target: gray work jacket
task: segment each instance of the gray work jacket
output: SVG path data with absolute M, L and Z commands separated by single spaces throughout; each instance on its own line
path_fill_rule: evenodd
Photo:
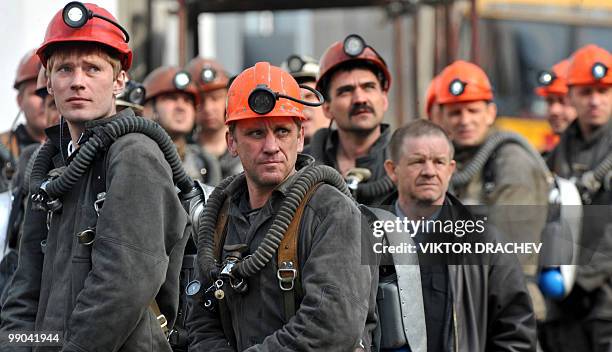
M 377 269 L 362 264 L 361 251 L 361 237 L 368 228 L 362 229 L 361 214 L 354 202 L 332 186 L 324 184 L 315 192 L 305 208 L 299 228 L 298 257 L 303 294 L 293 317 L 284 317 L 283 294 L 279 287 L 276 256 L 258 273 L 246 279 L 248 283 L 248 292 L 243 295 L 227 288 L 225 296 L 238 351 L 354 351 L 362 341 L 368 351 L 371 342 L 363 334 L 367 317 L 374 316 L 377 278 Z M 244 177 L 240 177 L 228 187 L 231 200 L 225 245 L 245 243 L 249 249 L 244 255 L 252 254 L 259 245 L 270 227 L 281 203 L 299 173 L 287 179 L 273 191 L 271 198 L 256 214 L 249 217 L 248 195 Z M 187 323 L 190 342 L 190 351 L 234 351 L 224 334 L 219 316 L 198 305 L 190 310 Z M 205 283 L 202 287 L 208 287 L 211 283 Z
M 32 209 L 31 200 L 27 204 L 25 224 L 20 246 L 19 264 L 3 307 L 1 331 L 59 331 L 64 342 L 62 351 L 170 351 L 170 347 L 149 305 L 155 299 L 171 328 L 177 313 L 179 273 L 185 244 L 187 217 L 175 191 L 170 168 L 156 142 L 142 134 L 133 133 L 121 137 L 110 146 L 104 159 L 106 175 L 106 199 L 98 217 L 94 209 L 93 172 L 91 168 L 61 200 L 64 208 L 51 216 L 48 232 L 45 221 L 30 222 L 38 211 Z M 95 240 L 91 246 L 80 244 L 75 234 L 89 227 L 96 227 Z M 23 351 L 59 351 L 60 347 L 23 347 Z M 63 150 L 59 143 L 59 127 L 48 133 L 50 140 Z M 57 154 L 54 158 L 55 168 L 63 165 L 64 156 Z M 116 116 L 133 116 L 133 112 L 127 108 Z M 0 346 L 1 351 L 18 350 L 7 346 Z

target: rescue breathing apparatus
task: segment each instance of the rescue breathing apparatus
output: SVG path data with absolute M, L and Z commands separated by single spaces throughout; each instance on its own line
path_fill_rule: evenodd
M 236 255 L 230 255 L 221 263 L 217 262 L 214 251 L 215 247 L 214 235 L 220 210 L 229 195 L 227 191 L 228 186 L 234 182 L 240 182 L 237 178 L 245 176 L 241 175 L 227 178 L 213 191 L 204 207 L 199 220 L 200 226 L 197 233 L 198 262 L 204 277 L 204 281 L 215 283 L 204 294 L 204 307 L 210 307 L 213 301 L 210 297 L 205 297 L 215 292 L 216 299 L 223 299 L 224 294 L 219 292 L 226 283 L 238 292 L 245 293 L 248 289 L 245 279 L 259 273 L 270 261 L 274 257 L 291 221 L 294 217 L 300 203 L 310 188 L 318 183 L 323 182 L 333 186 L 349 197 L 352 197 L 341 175 L 333 168 L 323 165 L 307 166 L 297 177 L 274 218 L 271 226 L 261 243 L 252 255 L 242 258 Z M 196 293 L 194 284 L 188 287 L 188 292 Z
M 109 148 L 111 144 L 119 138 L 130 133 L 141 133 L 146 135 L 157 143 L 164 155 L 172 170 L 174 181 L 180 191 L 179 196 L 195 227 L 198 225 L 197 221 L 202 210 L 206 195 L 205 186 L 198 182 L 192 181 L 184 171 L 174 145 L 168 135 L 159 125 L 154 122 L 140 117 L 129 116 L 114 119 L 107 123 L 85 131 L 87 141 L 81 145 L 78 153 L 60 176 L 48 179 L 47 175 L 53 167 L 52 157 L 60 151 L 49 140 L 41 147 L 31 172 L 30 187 L 31 197 L 36 206 L 51 212 L 59 211 L 62 207 L 61 197 L 72 189 L 79 179 L 85 175 L 93 164 L 98 153 Z

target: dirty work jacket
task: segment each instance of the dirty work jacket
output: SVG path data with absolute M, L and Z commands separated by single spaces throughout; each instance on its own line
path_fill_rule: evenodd
M 370 183 L 379 180 L 386 176 L 384 168 L 384 161 L 389 158 L 387 146 L 391 137 L 391 130 L 388 124 L 380 124 L 381 134 L 377 140 L 370 148 L 367 155 L 356 159 L 356 168 L 366 168 L 370 170 L 372 174 L 371 178 L 363 184 Z M 339 138 L 338 131 L 327 128 L 323 128 L 318 130 L 312 138 L 310 144 L 305 148 L 304 153 L 313 156 L 318 163 L 330 166 L 338 170 L 337 160 L 336 156 L 338 151 L 339 143 Z M 388 194 L 382 194 L 371 199 L 360 197 L 356 200 L 360 203 L 368 205 L 391 205 L 381 202 Z
M 179 275 L 185 241 L 186 215 L 176 194 L 170 167 L 156 143 L 142 134 L 133 133 L 121 137 L 110 146 L 105 157 L 106 183 L 106 199 L 98 217 L 93 207 L 95 196 L 92 186 L 93 173 L 91 169 L 77 182 L 74 188 L 62 197 L 63 209 L 52 216 L 47 234 L 45 221 L 29 222 L 35 212 L 29 200 L 26 209 L 26 220 L 20 247 L 19 264 L 1 314 L 3 332 L 14 330 L 41 331 L 60 331 L 64 345 L 61 351 L 170 351 L 169 345 L 149 305 L 154 298 L 171 326 L 176 318 Z M 79 244 L 75 234 L 94 225 L 97 233 L 93 244 L 89 246 Z M 65 153 L 65 145 L 60 146 L 58 127 L 47 132 L 49 139 Z M 22 351 L 59 351 L 59 347 L 22 348 Z M 64 155 L 57 154 L 53 159 L 55 167 L 63 166 Z M 116 116 L 133 116 L 133 112 L 127 108 Z M 9 346 L 0 346 L 0 351 L 21 351 Z M 106 120 L 89 123 L 85 127 L 102 123 Z M 64 130 L 63 143 L 70 137 Z M 46 239 L 44 253 L 40 242 Z
M 536 324 L 534 312 L 521 268 L 515 255 L 488 255 L 482 254 L 480 259 L 483 264 L 449 264 L 449 287 L 452 291 L 453 303 L 452 352 L 474 351 L 513 351 L 536 351 Z M 471 213 L 454 197 L 447 193 L 444 204 L 437 219 L 443 222 L 448 221 L 475 220 Z M 477 241 L 496 242 L 501 236 L 494 227 L 487 227 L 487 234 L 468 234 L 456 241 Z M 393 262 L 405 264 L 410 261 L 406 254 L 392 254 Z M 422 298 L 409 298 L 414 291 L 400 286 L 403 290 L 403 300 L 412 301 Z M 405 322 L 404 328 L 409 330 L 405 333 L 408 337 L 419 333 L 410 330 L 415 328 L 412 324 Z M 412 351 L 424 351 L 423 347 L 415 348 L 411 343 Z M 441 234 L 421 234 L 425 236 L 438 236 Z M 419 338 L 418 343 L 423 343 Z M 479 236 L 471 238 L 467 236 Z
M 298 256 L 303 296 L 293 317 L 285 317 L 282 292 L 279 287 L 276 256 L 258 273 L 246 279 L 248 284 L 248 292 L 243 295 L 225 287 L 225 295 L 238 351 L 354 351 L 362 338 L 367 315 L 374 312 L 376 283 L 372 278 L 373 274 L 368 266 L 361 264 L 361 215 L 354 202 L 333 187 L 325 184 L 318 188 L 305 208 L 299 229 Z M 248 217 L 248 196 L 244 177 L 240 177 L 229 186 L 231 197 L 226 245 L 244 243 L 248 244 L 247 255 L 253 253 L 264 238 L 282 201 L 297 178 L 294 174 L 277 187 L 270 199 L 254 216 Z M 229 344 L 223 332 L 219 316 L 204 309 L 199 305 L 191 309 L 187 324 L 189 332 L 190 351 L 204 352 L 211 351 L 236 351 Z M 369 347 L 370 342 L 363 340 L 364 346 Z M 211 283 L 205 282 L 202 287 L 208 287 Z

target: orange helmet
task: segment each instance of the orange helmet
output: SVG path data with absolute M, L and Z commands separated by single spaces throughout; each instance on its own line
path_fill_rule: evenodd
M 608 85 L 612 84 L 612 55 L 606 50 L 595 45 L 591 44 L 576 51 L 573 55 L 571 59 L 568 71 L 567 86 L 577 85 Z
M 358 35 L 352 34 L 345 38 L 343 42 L 335 42 L 328 48 L 322 56 L 319 62 L 319 72 L 316 85 L 317 90 L 324 92 L 332 73 L 343 64 L 350 62 L 356 62 L 360 61 L 372 64 L 381 71 L 384 77 L 381 83 L 383 91 L 389 91 L 391 80 L 391 76 L 386 63 L 382 57 Z
M 492 87 L 488 78 L 484 71 L 478 66 L 472 63 L 459 60 L 446 67 L 439 75 L 436 85 L 435 94 L 438 104 L 444 104 L 462 102 L 478 101 L 482 100 L 489 101 L 493 99 L 493 94 Z
M 62 10 L 58 11 L 49 24 L 45 36 L 44 42 L 38 49 L 36 53 L 45 67 L 48 59 L 50 46 L 58 43 L 77 42 L 89 42 L 102 44 L 112 49 L 118 53 L 123 69 L 127 70 L 131 67 L 132 59 L 132 51 L 128 45 L 129 35 L 127 32 L 108 11 L 94 4 L 89 3 L 85 4 L 75 1 L 67 4 Z
M 39 70 L 41 67 L 41 63 L 39 59 L 36 55 L 36 53 L 34 49 L 27 52 L 20 61 L 18 66 L 13 88 L 18 89 L 19 85 L 24 82 L 30 80 L 35 80 L 38 76 Z
M 186 93 L 193 97 L 195 105 L 197 105 L 199 101 L 199 95 L 197 90 L 191 79 L 190 73 L 182 70 L 178 67 L 164 66 L 166 67 L 160 67 L 151 72 L 143 81 L 143 85 L 146 93 L 144 103 L 162 94 L 178 92 Z
M 540 86 L 535 89 L 536 94 L 540 96 L 545 97 L 552 95 L 558 95 L 563 96 L 568 93 L 567 78 L 568 70 L 570 63 L 569 59 L 565 59 L 554 65 L 551 72 L 543 71 L 538 75 L 538 83 Z
M 48 94 L 47 87 L 47 77 L 45 68 L 41 66 L 37 77 L 36 89 L 35 94 L 44 99 Z
M 278 67 L 271 65 L 267 62 L 258 62 L 256 65 L 245 70 L 235 78 L 228 92 L 226 125 L 234 121 L 253 118 L 268 117 L 296 117 L 304 121 L 303 105 L 318 106 L 323 105 L 323 98 L 319 92 L 307 86 L 300 86 L 291 75 Z M 313 103 L 301 100 L 300 87 L 313 91 L 319 97 L 319 102 Z
M 229 77 L 225 70 L 216 60 L 206 59 L 199 57 L 195 57 L 187 64 L 185 68 L 193 78 L 197 87 L 201 91 L 206 92 L 222 88 L 226 88 L 229 81 Z
M 431 118 L 431 111 L 433 107 L 434 104 L 437 103 L 436 94 L 436 85 L 438 80 L 439 80 L 438 76 L 435 76 L 431 81 L 428 86 L 426 93 L 426 97 L 425 103 L 426 101 L 425 111 L 428 117 Z

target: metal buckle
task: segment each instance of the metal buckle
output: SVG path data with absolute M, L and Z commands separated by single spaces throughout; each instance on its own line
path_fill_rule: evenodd
M 97 216 L 99 216 L 99 212 L 102 207 L 105 200 L 106 192 L 102 192 L 96 195 L 97 200 L 94 203 L 94 208 L 96 212 Z
M 281 268 L 277 270 L 277 277 L 279 281 L 279 286 L 281 290 L 285 291 L 289 291 L 293 290 L 294 286 L 294 282 L 297 275 L 297 271 L 296 269 L 286 268 Z M 283 278 L 283 274 L 288 274 L 287 273 L 291 275 Z

